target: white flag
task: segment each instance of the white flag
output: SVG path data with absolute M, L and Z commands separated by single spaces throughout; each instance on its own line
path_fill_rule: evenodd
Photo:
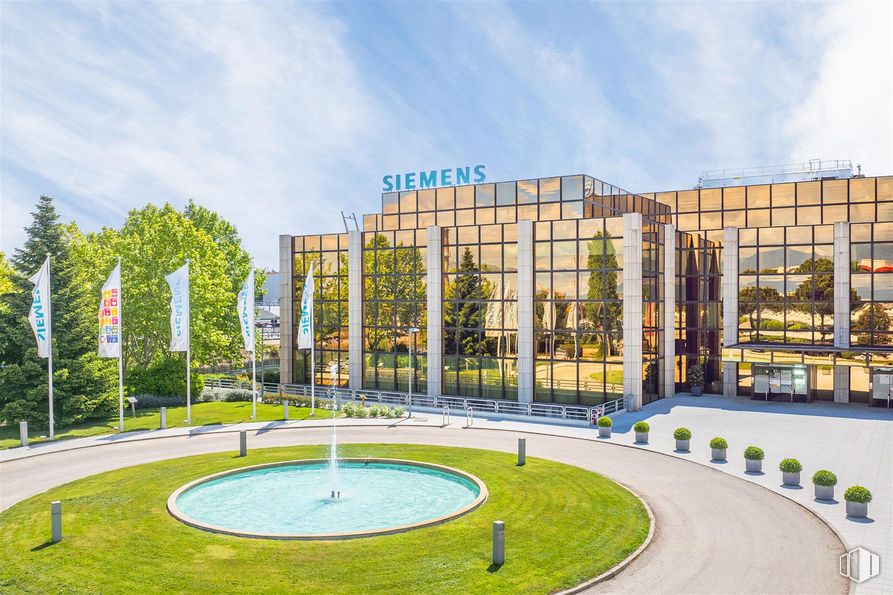
M 298 349 L 308 349 L 312 347 L 313 341 L 311 331 L 311 323 L 313 315 L 313 295 L 314 291 L 313 268 L 312 262 L 306 280 L 301 303 L 301 317 L 298 330 Z
M 39 357 L 46 358 L 50 357 L 51 333 L 51 301 L 49 281 L 50 277 L 50 261 L 49 255 L 39 271 L 28 280 L 35 286 L 32 292 L 32 302 L 28 318 L 37 342 Z
M 172 295 L 171 304 L 171 338 L 170 351 L 188 351 L 189 344 L 190 326 L 189 312 L 190 308 L 189 299 L 189 262 L 181 268 L 166 276 Z
M 99 356 L 109 358 L 120 358 L 121 342 L 121 302 L 121 273 L 119 263 L 112 272 L 103 287 L 98 313 L 99 329 Z
M 238 295 L 238 300 L 237 309 L 244 342 L 245 350 L 253 353 L 255 349 L 255 279 L 253 267 Z

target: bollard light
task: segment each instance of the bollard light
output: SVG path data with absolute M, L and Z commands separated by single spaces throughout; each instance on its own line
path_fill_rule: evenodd
M 493 538 L 492 565 L 499 566 L 505 563 L 505 525 L 503 521 L 493 521 Z
M 51 501 L 51 525 L 52 543 L 59 543 L 62 539 L 62 512 L 61 501 Z
M 161 407 L 160 410 L 160 429 L 166 429 L 166 407 Z
M 247 431 L 243 430 L 239 431 L 240 437 L 240 457 L 245 457 L 247 454 Z
M 526 462 L 526 438 L 518 438 L 518 459 L 517 466 L 524 466 Z
M 20 425 L 20 442 L 23 447 L 28 445 L 28 421 L 21 421 L 19 425 Z
M 284 420 L 289 420 L 289 401 L 285 399 L 284 404 Z

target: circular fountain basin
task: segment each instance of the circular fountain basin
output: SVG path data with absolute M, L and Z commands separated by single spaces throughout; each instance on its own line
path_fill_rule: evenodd
M 395 533 L 445 522 L 474 510 L 487 499 L 486 486 L 477 477 L 448 467 L 420 462 L 390 459 L 339 459 L 335 481 L 328 460 L 298 460 L 241 468 L 205 477 L 183 486 L 168 497 L 167 508 L 174 517 L 190 526 L 214 532 L 247 537 L 279 539 L 342 539 Z M 333 488 L 341 493 L 332 497 Z

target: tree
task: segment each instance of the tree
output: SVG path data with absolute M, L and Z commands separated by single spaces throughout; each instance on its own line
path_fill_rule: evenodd
M 585 305 L 584 312 L 586 317 L 593 322 L 595 329 L 604 332 L 607 351 L 604 355 L 609 358 L 615 351 L 614 340 L 614 332 L 622 331 L 622 302 L 609 300 L 619 300 L 616 269 L 620 269 L 611 235 L 597 232 L 588 246 L 587 268 L 591 269 L 588 281 L 587 296 L 589 300 L 596 300 Z
M 0 420 L 9 423 L 24 419 L 37 426 L 48 427 L 48 393 L 47 362 L 37 356 L 37 346 L 27 318 L 30 308 L 33 285 L 27 280 L 42 266 L 47 254 L 51 255 L 52 327 L 54 370 L 54 421 L 61 426 L 111 412 L 117 402 L 117 377 L 114 362 L 98 358 L 97 350 L 97 320 L 98 296 L 89 291 L 89 277 L 94 271 L 81 269 L 70 248 L 78 229 L 74 225 L 64 226 L 59 223 L 52 197 L 41 196 L 33 216 L 33 222 L 26 230 L 27 238 L 23 247 L 16 250 L 11 260 L 13 291 L 0 295 L 0 397 Z
M 791 271 L 797 273 L 812 273 L 809 278 L 798 286 L 791 297 L 798 302 L 796 308 L 800 311 L 811 315 L 814 307 L 816 313 L 820 318 L 820 330 L 822 341 L 826 334 L 825 320 L 827 316 L 834 316 L 834 269 L 833 262 L 825 257 L 815 260 L 807 260 Z M 862 304 L 855 290 L 850 287 L 850 311 L 855 310 Z
M 869 345 L 883 345 L 890 343 L 890 335 L 875 332 L 877 331 L 889 331 L 893 323 L 893 319 L 882 303 L 870 303 L 858 316 L 856 320 L 853 324 L 853 330 L 860 332 L 859 337 L 860 344 Z
M 11 266 L 7 260 L 4 253 L 0 251 L 0 314 L 7 310 L 8 306 L 2 301 L 2 297 L 13 292 L 15 290 L 15 286 L 13 282 L 13 276 L 14 272 Z
M 481 338 L 477 330 L 483 327 L 485 309 L 480 301 L 484 295 L 480 277 L 476 272 L 478 268 L 470 249 L 466 247 L 461 259 L 456 280 L 447 284 L 444 301 L 451 302 L 444 316 L 446 353 L 454 353 L 462 355 L 479 355 L 481 346 Z
M 172 357 L 169 351 L 170 333 L 170 289 L 164 277 L 190 260 L 190 306 L 191 353 L 193 366 L 237 360 L 243 347 L 238 319 L 235 312 L 237 293 L 248 273 L 250 258 L 241 245 L 234 228 L 213 213 L 191 203 L 192 219 L 167 204 L 160 208 L 152 204 L 131 211 L 121 230 L 104 229 L 101 233 L 84 235 L 76 243 L 75 251 L 85 268 L 93 271 L 89 290 L 96 295 L 119 255 L 122 260 L 122 288 L 125 367 L 147 368 L 158 358 Z M 262 290 L 264 275 L 256 271 L 256 292 Z
M 739 290 L 739 316 L 747 316 L 750 323 L 749 335 L 751 340 L 753 340 L 753 332 L 757 326 L 755 318 L 759 304 L 774 303 L 780 305 L 783 301 L 783 297 L 776 289 L 767 287 L 747 287 Z

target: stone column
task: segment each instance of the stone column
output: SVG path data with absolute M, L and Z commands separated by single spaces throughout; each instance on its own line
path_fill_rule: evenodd
M 293 383 L 294 341 L 294 328 L 293 301 L 294 287 L 293 246 L 292 235 L 279 235 L 280 264 L 279 268 L 280 274 L 280 383 L 284 384 Z
M 836 222 L 833 229 L 834 289 L 834 346 L 838 348 L 850 348 L 850 228 L 848 222 Z
M 348 235 L 348 307 L 349 349 L 348 354 L 349 370 L 349 388 L 355 390 L 361 389 L 363 382 L 363 332 L 362 328 L 363 316 L 363 283 L 362 278 L 363 270 L 362 249 L 363 251 L 362 234 L 359 230 L 349 230 Z
M 427 300 L 427 384 L 428 396 L 436 397 L 442 395 L 443 345 L 442 285 L 443 281 L 442 268 L 442 228 L 438 226 L 428 226 L 427 232 L 426 292 Z
M 534 401 L 535 374 L 534 367 L 534 252 L 533 221 L 523 220 L 517 223 L 518 245 L 518 270 L 517 274 L 518 284 L 518 398 L 519 402 L 530 403 Z
M 642 216 L 638 213 L 625 213 L 623 217 L 623 243 L 624 247 L 623 262 L 623 370 L 624 400 L 627 411 L 639 411 L 642 405 L 643 363 L 642 349 L 643 337 L 642 279 L 643 258 L 642 253 Z
M 727 227 L 723 229 L 722 264 L 722 279 L 721 283 L 723 324 L 723 347 L 732 346 L 738 344 L 738 315 L 739 307 L 738 303 L 739 289 L 739 251 L 738 228 L 734 227 Z M 723 396 L 731 397 L 736 395 L 738 389 L 737 370 L 738 364 L 734 362 L 723 362 Z
M 661 346 L 662 368 L 659 394 L 663 397 L 673 397 L 675 393 L 675 329 L 676 291 L 676 233 L 675 226 L 667 223 L 664 227 L 664 269 L 663 286 L 664 300 L 661 312 L 661 324 L 663 332 L 663 338 Z
M 850 390 L 850 367 L 835 365 L 833 369 L 833 392 L 834 402 L 841 403 L 848 403 Z

